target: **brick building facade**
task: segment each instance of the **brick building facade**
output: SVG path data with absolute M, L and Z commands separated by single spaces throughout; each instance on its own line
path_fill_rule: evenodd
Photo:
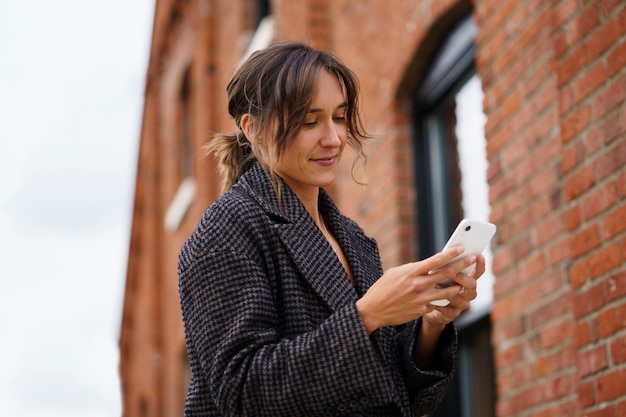
M 460 319 L 461 355 L 458 376 L 438 416 L 563 416 L 626 417 L 626 31 L 626 4 L 621 0 L 292 0 L 157 0 L 146 88 L 120 346 L 120 369 L 124 417 L 181 417 L 189 374 L 178 299 L 176 264 L 179 249 L 210 202 L 218 196 L 220 180 L 213 160 L 198 158 L 199 149 L 212 133 L 234 130 L 227 113 L 225 86 L 237 65 L 249 50 L 273 40 L 296 39 L 333 52 L 358 74 L 361 79 L 366 127 L 375 136 L 366 146 L 368 187 L 352 182 L 349 157 L 345 159 L 340 178 L 330 190 L 340 208 L 378 241 L 385 268 L 423 257 L 436 250 L 459 218 L 476 212 L 499 225 L 492 247 L 491 272 L 479 303 Z M 480 181 L 484 181 L 486 208 L 474 209 L 464 203 L 480 199 Z M 461 182 L 482 169 L 484 176 L 464 187 Z M 486 166 L 463 166 L 462 161 L 482 159 Z M 485 124 L 466 128 L 463 121 L 476 122 L 484 116 Z M 467 157 L 466 142 L 480 153 Z

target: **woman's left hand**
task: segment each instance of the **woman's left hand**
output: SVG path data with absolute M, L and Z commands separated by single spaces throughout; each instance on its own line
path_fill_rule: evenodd
M 476 262 L 471 272 L 467 275 L 460 273 L 457 274 L 454 280 L 459 286 L 459 294 L 449 299 L 450 303 L 446 306 L 442 307 L 434 307 L 433 310 L 427 313 L 423 316 L 423 320 L 429 325 L 433 327 L 442 327 L 449 323 L 460 315 L 462 311 L 466 310 L 469 306 L 469 302 L 477 297 L 477 280 L 482 276 L 485 271 L 485 258 L 481 255 L 477 257 Z

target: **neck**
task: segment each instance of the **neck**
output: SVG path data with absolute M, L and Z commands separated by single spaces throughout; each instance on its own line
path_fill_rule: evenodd
M 310 190 L 306 193 L 300 193 L 296 192 L 296 194 L 302 203 L 317 225 L 321 227 L 322 222 L 321 217 L 319 210 L 318 200 L 319 196 L 319 188 L 316 187 L 314 190 Z

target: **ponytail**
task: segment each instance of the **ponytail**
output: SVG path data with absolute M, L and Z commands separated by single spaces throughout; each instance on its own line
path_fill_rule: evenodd
M 250 142 L 240 130 L 238 133 L 230 134 L 216 134 L 204 147 L 204 156 L 212 155 L 217 159 L 219 172 L 222 176 L 222 193 L 228 190 L 231 186 L 235 184 L 239 178 L 257 159 L 252 151 Z

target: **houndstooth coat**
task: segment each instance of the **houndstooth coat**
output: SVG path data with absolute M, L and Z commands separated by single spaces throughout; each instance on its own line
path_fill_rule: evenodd
M 403 326 L 381 328 L 369 337 L 354 304 L 382 274 L 377 245 L 354 222 L 341 215 L 327 194 L 322 189 L 319 201 L 321 214 L 344 250 L 356 281 L 353 286 L 335 253 L 297 197 L 283 184 L 280 209 L 268 176 L 259 165 L 255 163 L 232 188 L 209 207 L 195 231 L 184 245 L 179 255 L 179 287 L 186 341 L 192 376 L 185 406 L 185 417 L 216 416 L 419 416 L 430 411 L 440 402 L 455 366 L 456 348 L 456 330 L 450 323 L 441 336 L 433 371 L 421 371 L 411 359 L 418 321 Z

